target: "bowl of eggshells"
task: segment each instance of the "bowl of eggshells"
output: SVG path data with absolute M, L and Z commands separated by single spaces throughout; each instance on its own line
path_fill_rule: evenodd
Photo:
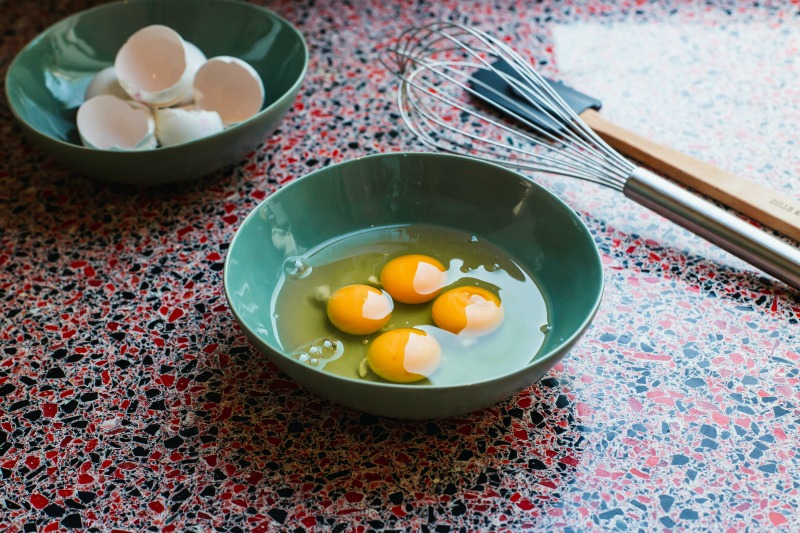
M 236 163 L 266 140 L 293 104 L 308 66 L 308 49 L 302 34 L 287 21 L 266 8 L 231 0 L 136 0 L 109 3 L 73 15 L 48 28 L 19 52 L 6 74 L 6 95 L 12 111 L 27 136 L 65 166 L 100 180 L 138 185 L 160 185 L 196 179 Z

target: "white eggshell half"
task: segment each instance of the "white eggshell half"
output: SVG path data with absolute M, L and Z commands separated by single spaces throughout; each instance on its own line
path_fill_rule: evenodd
M 187 41 L 184 41 L 186 51 L 187 65 L 187 72 L 191 79 L 194 79 L 194 77 L 199 68 L 206 62 L 207 58 L 205 54 L 195 45 Z M 193 88 L 191 84 L 190 84 L 183 96 L 177 103 L 178 106 L 185 106 L 194 103 Z
M 196 108 L 218 112 L 226 126 L 232 125 L 250 118 L 259 112 L 263 104 L 264 98 L 264 87 L 260 77 L 253 67 L 244 61 L 237 58 L 226 56 L 219 56 L 210 59 L 203 64 L 197 72 L 193 83 Z
M 207 111 L 188 108 L 160 108 L 155 111 L 156 135 L 162 147 L 192 141 L 221 131 L 225 128 L 219 114 L 213 111 Z
M 117 53 L 114 66 L 120 85 L 133 99 L 151 106 L 169 106 L 179 101 L 191 86 L 192 77 L 187 67 L 187 54 L 184 42 L 180 35 L 169 27 L 161 25 L 152 25 L 143 28 L 132 34 Z
M 97 96 L 102 95 L 112 95 L 122 99 L 126 99 L 130 98 L 129 96 L 119 83 L 113 66 L 109 66 L 96 74 L 87 87 L 85 94 L 85 101 Z
M 157 144 L 154 119 L 149 109 L 142 104 L 129 100 L 124 100 L 111 95 L 99 95 L 88 100 L 81 105 L 77 114 L 77 126 L 82 142 L 86 147 L 114 150 L 142 150 L 155 148 Z

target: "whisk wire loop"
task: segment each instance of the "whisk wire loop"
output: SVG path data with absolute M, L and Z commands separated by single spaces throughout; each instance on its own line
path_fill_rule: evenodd
M 519 169 L 553 173 L 583 179 L 620 190 L 635 166 L 606 145 L 572 110 L 528 62 L 503 42 L 477 29 L 451 22 L 437 22 L 425 26 L 409 29 L 400 36 L 397 46 L 388 51 L 392 56 L 390 64 L 384 63 L 399 80 L 398 103 L 402 119 L 424 144 L 432 148 L 455 153 L 466 153 L 482 159 Z M 501 78 L 542 115 L 559 126 L 558 131 L 549 130 L 515 112 L 508 97 L 473 76 L 479 69 L 488 69 Z M 497 106 L 497 102 L 508 102 L 504 114 L 514 119 L 509 121 L 486 109 L 485 102 Z M 507 62 L 519 75 L 509 75 L 493 66 L 498 61 Z M 492 94 L 493 100 L 486 99 L 487 92 Z

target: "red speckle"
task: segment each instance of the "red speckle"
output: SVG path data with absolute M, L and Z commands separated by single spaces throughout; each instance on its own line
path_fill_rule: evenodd
M 162 513 L 165 509 L 164 505 L 161 502 L 157 501 L 153 501 L 148 504 L 148 507 L 152 510 L 157 513 Z
M 247 478 L 247 482 L 252 485 L 256 485 L 264 476 L 261 472 L 252 472 Z
M 29 500 L 31 504 L 37 509 L 42 509 L 49 504 L 49 500 L 44 496 L 38 493 L 35 493 L 30 496 Z
M 218 347 L 218 343 L 211 343 L 213 344 L 206 345 L 203 349 L 204 353 L 210 354 L 214 352 L 217 348 Z
M 176 389 L 179 391 L 183 391 L 187 388 L 189 383 L 189 379 L 186 377 L 179 377 L 176 383 Z
M 348 492 L 345 494 L 345 498 L 348 502 L 352 503 L 356 503 L 362 501 L 364 498 L 363 494 L 358 493 L 354 492 Z
M 93 482 L 94 481 L 94 477 L 88 474 L 84 473 L 78 476 L 78 482 L 81 484 L 88 484 Z
M 533 504 L 529 499 L 525 498 L 517 502 L 517 506 L 521 509 L 528 511 L 534 508 Z
M 235 224 L 238 220 L 238 217 L 235 215 L 229 215 L 221 217 L 223 218 L 221 219 L 228 224 L 231 225 Z
M 776 527 L 787 523 L 788 521 L 786 517 L 782 514 L 777 512 L 769 512 L 769 518 L 772 524 Z
M 166 374 L 162 374 L 160 377 L 161 383 L 168 387 L 173 385 L 175 378 L 173 375 Z
M 204 461 L 211 467 L 215 467 L 217 463 L 217 456 L 218 455 L 214 454 L 212 455 L 208 455 L 203 457 Z
M 34 470 L 38 468 L 40 464 L 40 460 L 38 457 L 34 456 L 28 456 L 25 460 L 25 464 L 30 470 Z
M 177 233 L 178 237 L 182 237 L 189 233 L 193 231 L 194 228 L 190 226 L 185 226 L 177 231 Z
M 168 318 L 168 322 L 174 322 L 184 315 L 184 311 L 181 309 L 174 309 L 170 314 Z

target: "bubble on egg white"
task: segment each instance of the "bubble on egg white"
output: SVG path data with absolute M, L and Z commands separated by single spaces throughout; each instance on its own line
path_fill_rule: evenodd
M 475 243 L 479 241 L 478 237 L 475 235 L 471 235 L 469 239 L 470 244 L 471 243 Z
M 552 326 L 549 324 L 545 324 L 540 327 L 540 331 L 543 333 L 547 334 L 548 333 L 552 330 Z
M 335 356 L 343 347 L 342 343 L 335 340 L 323 339 L 321 346 L 321 356 L 328 358 Z
M 290 257 L 285 260 L 284 265 L 284 272 L 289 276 L 296 279 L 303 279 L 312 273 L 312 266 L 307 261 L 300 257 Z
M 342 356 L 344 352 L 344 343 L 336 339 L 324 338 L 319 338 L 300 347 L 291 356 L 301 363 L 311 366 L 322 366 Z

